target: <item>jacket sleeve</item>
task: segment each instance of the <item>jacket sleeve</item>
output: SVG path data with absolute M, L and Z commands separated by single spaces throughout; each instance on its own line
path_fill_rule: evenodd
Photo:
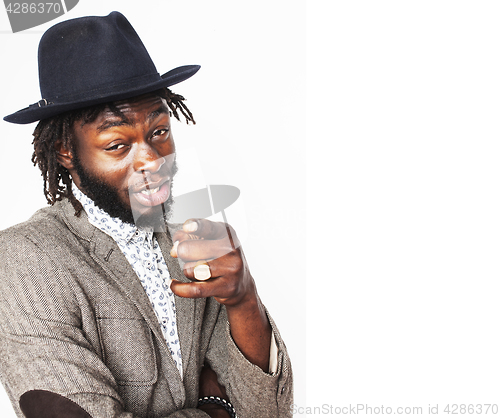
M 60 261 L 52 259 L 43 249 L 23 236 L 11 234 L 0 236 L 2 255 L 0 262 L 0 359 L 0 377 L 18 416 L 24 417 L 19 405 L 22 396 L 26 414 L 31 410 L 60 407 L 61 415 L 49 415 L 55 417 L 76 418 L 90 416 L 96 418 L 133 418 L 133 414 L 126 411 L 123 401 L 118 393 L 116 380 L 101 358 L 94 345 L 89 342 L 82 324 L 82 314 L 79 307 L 81 295 L 75 293 L 69 266 L 62 268 Z M 207 418 L 207 414 L 197 409 L 187 409 L 171 413 L 170 418 Z
M 238 348 L 232 339 L 225 309 L 223 306 L 222 308 L 207 351 L 206 360 L 217 374 L 220 382 L 226 387 L 226 391 L 234 407 L 239 418 L 252 418 L 257 417 L 262 418 L 291 417 L 293 400 L 293 379 L 291 365 L 285 344 L 272 318 L 266 310 L 272 329 L 278 350 L 277 369 L 275 373 L 266 373 L 259 367 L 248 361 Z

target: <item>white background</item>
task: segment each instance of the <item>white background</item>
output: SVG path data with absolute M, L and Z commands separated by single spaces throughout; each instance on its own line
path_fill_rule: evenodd
M 442 417 L 446 404 L 500 404 L 499 286 L 500 208 L 499 194 L 500 6 L 496 1 L 252 1 L 152 1 L 82 0 L 66 17 L 122 11 L 136 28 L 161 73 L 181 64 L 199 63 L 203 70 L 174 90 L 186 96 L 199 124 L 194 127 L 173 126 L 179 153 L 193 149 L 202 166 L 203 183 L 236 185 L 242 192 L 238 209 L 245 214 L 245 251 L 262 297 L 278 324 L 292 357 L 295 373 L 297 410 L 330 405 L 366 404 L 373 407 L 439 406 Z M 22 221 L 44 203 L 39 174 L 30 164 L 32 126 L 16 126 L 2 122 L 1 129 L 2 202 L 0 228 Z M 8 114 L 38 100 L 36 52 L 41 33 L 53 23 L 12 35 L 5 14 L 0 13 L 0 55 L 3 61 L 1 115 Z

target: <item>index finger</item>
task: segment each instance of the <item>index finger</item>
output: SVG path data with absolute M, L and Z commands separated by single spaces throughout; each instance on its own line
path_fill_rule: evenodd
M 235 248 L 234 242 L 235 236 L 234 232 L 230 226 L 224 223 L 220 222 L 213 222 L 206 219 L 200 218 L 196 219 L 192 218 L 187 220 L 183 225 L 183 231 L 189 234 L 193 234 L 201 238 L 208 239 L 219 239 L 224 238 L 228 236 L 231 242 L 232 247 Z

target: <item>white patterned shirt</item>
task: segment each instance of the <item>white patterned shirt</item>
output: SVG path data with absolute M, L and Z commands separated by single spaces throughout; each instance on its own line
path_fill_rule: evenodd
M 182 359 L 177 327 L 175 300 L 174 295 L 170 288 L 171 278 L 164 258 L 158 243 L 153 234 L 153 229 L 135 226 L 112 217 L 94 204 L 93 200 L 86 196 L 73 184 L 73 194 L 81 202 L 91 224 L 113 238 L 136 273 L 145 291 L 148 296 L 161 327 L 165 339 L 173 359 L 182 378 Z

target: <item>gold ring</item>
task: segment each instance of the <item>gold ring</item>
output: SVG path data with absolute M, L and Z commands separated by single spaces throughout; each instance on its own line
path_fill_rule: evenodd
M 194 275 L 195 279 L 202 281 L 203 281 L 207 280 L 211 278 L 211 273 L 210 268 L 206 262 L 204 261 L 198 261 L 194 269 Z

